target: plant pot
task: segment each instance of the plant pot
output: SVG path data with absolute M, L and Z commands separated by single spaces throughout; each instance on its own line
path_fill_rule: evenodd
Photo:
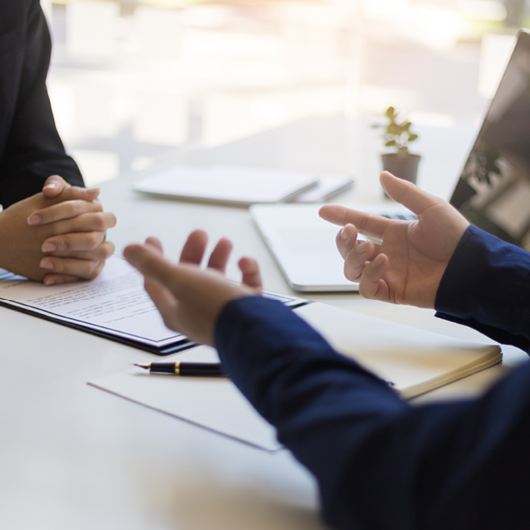
M 421 157 L 417 155 L 410 154 L 403 156 L 396 154 L 383 154 L 381 157 L 383 165 L 383 170 L 391 173 L 395 176 L 413 183 L 416 184 L 419 164 Z

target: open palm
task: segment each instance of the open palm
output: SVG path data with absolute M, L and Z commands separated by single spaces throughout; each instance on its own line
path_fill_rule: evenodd
M 344 227 L 337 236 L 337 246 L 345 261 L 345 275 L 349 280 L 360 282 L 360 292 L 364 297 L 395 303 L 415 305 L 421 307 L 433 307 L 439 283 L 448 263 L 469 223 L 447 202 L 422 191 L 412 184 L 397 178 L 386 172 L 381 175 L 381 184 L 389 196 L 415 213 L 419 219 L 415 221 L 404 221 L 392 220 L 339 206 L 324 206 L 319 213 L 326 220 Z M 357 239 L 358 233 L 383 241 L 378 245 L 371 240 L 363 241 Z

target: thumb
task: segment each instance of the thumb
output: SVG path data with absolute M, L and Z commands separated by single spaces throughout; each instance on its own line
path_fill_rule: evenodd
M 161 251 L 152 244 L 149 243 L 145 245 L 131 244 L 124 249 L 123 254 L 126 260 L 143 275 L 145 279 L 159 283 L 170 291 L 174 293 L 178 292 L 182 284 L 186 282 L 188 274 L 185 268 L 175 266 L 162 256 Z
M 43 187 L 43 193 L 45 197 L 52 198 L 58 196 L 64 189 L 71 186 L 64 179 L 57 175 L 52 176 L 48 177 Z
M 414 213 L 418 215 L 428 208 L 439 202 L 436 197 L 422 190 L 412 183 L 408 181 L 398 178 L 388 172 L 383 172 L 380 176 L 380 183 L 384 190 L 390 198 L 406 207 Z

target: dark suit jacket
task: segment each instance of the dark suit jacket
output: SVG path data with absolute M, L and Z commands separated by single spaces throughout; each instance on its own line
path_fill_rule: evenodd
M 0 203 L 5 207 L 42 190 L 43 182 L 51 175 L 58 174 L 73 185 L 84 185 L 77 165 L 66 153 L 56 129 L 45 84 L 50 60 L 51 41 L 46 21 L 38 0 L 1 0 L 0 5 Z
M 352 361 L 335 353 L 321 336 L 280 303 L 256 297 L 234 300 L 223 310 L 216 326 L 215 338 L 224 369 L 260 413 L 277 428 L 278 438 L 315 476 L 319 486 L 324 520 L 332 526 L 346 530 L 501 530 L 528 530 L 530 526 L 530 363 L 526 363 L 513 371 L 482 398 L 414 407 L 402 400 L 382 381 Z M 452 319 L 476 327 L 500 340 L 527 348 L 530 344 L 530 254 L 470 226 L 462 239 L 444 276 L 435 306 Z

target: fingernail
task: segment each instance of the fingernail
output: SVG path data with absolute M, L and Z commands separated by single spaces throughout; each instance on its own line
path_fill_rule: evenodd
M 57 248 L 55 244 L 51 243 L 44 243 L 42 246 L 41 251 L 45 253 L 48 252 L 53 252 L 58 249 Z
M 55 269 L 54 268 L 54 263 L 51 261 L 43 259 L 40 263 L 40 267 L 43 268 L 51 270 Z
M 346 228 L 343 228 L 340 233 L 340 238 L 345 241 L 348 239 L 348 235 L 346 231 Z
M 43 188 L 46 189 L 50 189 L 55 188 L 59 185 L 55 182 L 52 182 L 48 184 Z
M 40 224 L 42 220 L 40 216 L 38 215 L 31 215 L 27 220 L 29 225 L 35 225 Z
M 366 252 L 368 248 L 368 244 L 366 242 L 363 242 L 359 243 L 356 249 L 356 251 L 358 254 L 362 254 Z
M 55 283 L 56 283 L 54 279 L 45 279 L 44 281 L 44 285 L 47 286 L 55 285 Z

